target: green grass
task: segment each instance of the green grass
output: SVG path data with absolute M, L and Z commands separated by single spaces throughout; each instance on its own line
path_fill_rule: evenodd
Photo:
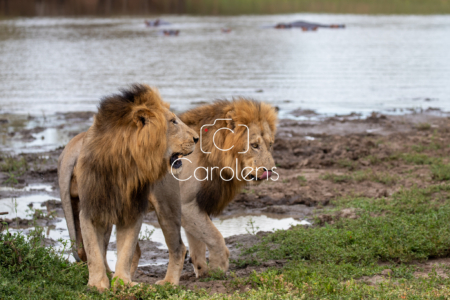
M 299 296 L 306 295 L 306 299 L 367 299 L 373 297 L 379 297 L 383 299 L 398 299 L 400 295 L 409 295 L 407 299 L 439 299 L 449 295 L 450 280 L 434 276 L 426 280 L 414 278 L 413 273 L 417 268 L 410 262 L 421 261 L 434 257 L 448 257 L 450 253 L 450 227 L 448 223 L 450 216 L 450 185 L 435 185 L 425 189 L 414 188 L 398 192 L 390 199 L 352 198 L 339 199 L 334 204 L 339 208 L 352 207 L 357 208 L 359 219 L 338 219 L 334 224 L 321 227 L 309 228 L 298 226 L 286 231 L 281 230 L 264 238 L 260 244 L 247 250 L 245 255 L 253 255 L 257 260 L 280 259 L 287 259 L 291 262 L 282 270 L 272 270 L 255 276 L 250 282 L 256 286 L 261 287 L 271 286 L 282 277 L 291 290 L 297 290 Z M 387 268 L 392 270 L 392 280 L 377 286 L 368 286 L 363 282 L 356 280 L 364 276 L 372 276 Z M 285 284 L 280 290 L 287 289 Z
M 42 231 L 37 231 L 27 239 L 19 234 L 8 235 L 0 232 L 0 299 L 129 299 L 133 297 L 139 299 L 373 299 L 446 299 L 450 294 L 450 279 L 443 278 L 432 272 L 427 279 L 415 278 L 413 273 L 419 269 L 413 263 L 435 257 L 448 257 L 450 253 L 450 184 L 436 184 L 424 189 L 412 188 L 399 191 L 391 197 L 378 199 L 355 197 L 344 197 L 333 202 L 334 209 L 355 208 L 358 219 L 338 219 L 331 225 L 310 228 L 297 226 L 289 230 L 280 230 L 263 238 L 260 244 L 245 250 L 241 266 L 255 264 L 272 259 L 287 259 L 287 265 L 281 269 L 271 269 L 245 277 L 230 276 L 227 280 L 231 295 L 210 295 L 204 290 L 187 291 L 183 287 L 142 285 L 131 288 L 119 287 L 117 291 L 109 290 L 102 294 L 87 288 L 88 272 L 85 264 L 68 262 L 51 248 L 40 247 Z M 392 274 L 385 277 L 384 282 L 373 287 L 360 280 L 364 276 L 373 276 L 388 268 L 392 270 Z M 216 272 L 201 281 L 207 281 L 227 279 L 222 272 Z M 251 291 L 239 292 L 242 286 L 252 287 Z M 448 268 L 443 268 L 445 273 L 450 274 Z
M 419 130 L 425 131 L 426 130 L 430 130 L 431 128 L 431 124 L 427 123 L 418 123 L 417 125 L 416 123 L 416 128 Z
M 337 183 L 349 182 L 353 180 L 352 176 L 350 175 L 342 174 L 344 175 L 338 174 L 327 173 L 321 176 L 321 178 L 325 180 L 329 180 L 334 182 Z
M 434 151 L 439 150 L 450 147 L 450 145 L 446 145 L 442 142 L 441 141 L 437 141 L 436 138 L 432 137 L 431 140 L 432 141 L 428 144 L 422 144 L 414 145 L 411 147 L 413 151 L 420 153 L 426 151 Z
M 227 15 L 260 14 L 303 13 L 309 12 L 320 13 L 365 14 L 450 14 L 450 0 L 444 0 L 198 0 L 172 1 L 154 0 L 149 4 L 148 0 L 130 0 L 111 4 L 100 3 L 94 6 L 85 1 L 47 1 L 46 5 L 41 7 L 47 15 L 58 14 L 58 11 L 63 11 L 68 15 L 105 15 L 127 15 L 134 14 L 141 15 L 158 14 L 162 13 L 167 14 L 176 13 L 200 15 Z M 9 0 L 6 12 L 0 9 L 0 20 L 4 15 L 13 16 L 34 16 L 37 12 L 33 1 L 15 1 Z
M 428 165 L 439 164 L 442 160 L 442 159 L 426 155 L 427 154 L 415 153 L 406 153 L 401 155 L 400 154 L 400 158 L 407 163 L 411 164 L 422 165 Z
M 428 198 L 433 192 L 450 191 L 450 186 L 436 186 L 432 189 L 422 190 L 414 189 L 397 193 L 389 203 L 386 199 L 376 200 L 365 198 L 342 200 L 346 207 L 354 207 L 361 210 L 360 217 L 355 220 L 339 220 L 334 226 L 326 226 L 312 230 L 299 226 L 296 230 L 286 231 L 280 231 L 266 239 L 261 248 L 260 257 L 267 259 L 277 259 L 312 260 L 323 263 L 349 263 L 365 265 L 382 261 L 408 262 L 417 259 L 424 259 L 430 256 L 445 256 L 450 253 L 450 226 L 446 225 L 450 215 L 450 205 L 444 205 L 439 201 Z M 272 244 L 280 245 L 276 249 L 264 248 Z M 373 217 L 374 214 L 381 214 L 382 211 L 386 214 L 382 217 Z M 450 200 L 446 193 L 445 200 Z
M 19 233 L 10 234 L 7 230 L 0 233 L 0 299 L 102 299 L 132 299 L 125 297 L 135 296 L 142 299 L 179 299 L 200 298 L 207 295 L 203 290 L 196 293 L 185 291 L 178 287 L 168 286 L 156 286 L 144 285 L 131 288 L 120 288 L 116 291 L 108 290 L 103 294 L 99 294 L 96 290 L 87 288 L 88 276 L 88 270 L 86 264 L 68 262 L 61 254 L 51 247 L 47 248 L 41 246 L 43 235 L 42 228 L 31 232 L 27 237 Z
M 450 13 L 450 1 L 446 0 L 429 0 L 427 1 L 419 0 L 320 0 L 223 0 L 188 0 L 186 3 L 186 12 L 194 14 L 220 14 L 224 15 L 243 14 L 265 14 L 284 13 L 307 12 L 330 13 L 374 14 L 441 14 Z
M 297 176 L 297 180 L 298 180 L 301 186 L 306 186 L 307 182 L 307 181 L 306 177 L 302 176 Z
M 198 281 L 202 282 L 205 282 L 217 280 L 222 280 L 227 279 L 226 273 L 223 271 L 219 269 L 215 269 L 217 270 L 211 270 L 213 271 L 209 272 L 208 277 L 202 278 Z
M 433 180 L 440 181 L 446 181 L 450 180 L 450 165 L 448 164 L 436 164 L 438 165 L 433 165 L 431 168 L 432 176 Z
M 17 178 L 23 175 L 29 168 L 29 166 L 24 156 L 16 157 L 5 155 L 0 155 L 0 171 L 8 174 L 9 178 L 4 181 L 4 183 L 11 184 L 18 184 Z
M 76 264 L 67 262 L 64 258 L 51 248 L 45 248 L 41 246 L 42 234 L 42 230 L 38 230 L 30 234 L 28 238 L 20 234 L 16 233 L 11 235 L 4 232 L 0 234 L 0 299 L 75 299 L 79 297 L 79 293 L 86 291 L 85 285 L 87 281 L 88 275 L 87 268 L 82 264 Z
M 336 162 L 336 163 L 338 166 L 349 169 L 349 170 L 353 170 L 357 168 L 358 166 L 358 162 L 352 160 L 346 159 L 341 159 Z
M 390 174 L 386 172 L 375 172 L 371 170 L 359 170 L 361 171 L 356 171 L 350 174 L 343 174 L 341 175 L 329 173 L 324 174 L 321 178 L 325 180 L 330 180 L 336 183 L 353 182 L 371 181 L 376 182 L 382 183 L 386 185 L 391 185 L 395 184 L 398 180 L 398 176 Z
M 437 157 L 422 153 L 424 150 L 428 150 L 431 147 L 436 147 L 435 143 L 428 146 L 420 145 L 416 145 L 412 147 L 412 152 L 401 153 L 399 152 L 390 155 L 386 157 L 381 158 L 374 155 L 369 155 L 362 159 L 368 162 L 372 165 L 376 165 L 385 162 L 390 162 L 394 161 L 401 160 L 408 164 L 423 165 L 428 165 L 437 164 L 442 162 L 442 158 Z

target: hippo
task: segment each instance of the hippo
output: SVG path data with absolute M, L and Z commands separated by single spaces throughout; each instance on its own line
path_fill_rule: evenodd
M 178 36 L 180 31 L 178 30 L 163 30 L 162 33 L 166 36 Z
M 333 24 L 327 25 L 315 23 L 311 23 L 303 21 L 295 21 L 297 22 L 285 23 L 279 23 L 274 26 L 274 28 L 279 29 L 296 28 L 300 28 L 304 31 L 314 31 L 318 29 L 319 28 L 345 28 L 345 24 Z
M 145 23 L 147 27 L 157 27 L 163 25 L 169 25 L 171 24 L 167 22 L 160 19 L 157 19 L 153 21 L 152 20 L 148 21 L 150 20 L 145 20 L 144 23 Z

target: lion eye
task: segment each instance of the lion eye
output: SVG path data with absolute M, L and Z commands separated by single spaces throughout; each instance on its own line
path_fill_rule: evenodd
M 171 122 L 175 125 L 179 123 L 175 120 L 177 119 L 172 119 Z
M 257 149 L 259 148 L 259 145 L 257 143 L 253 143 L 252 145 L 251 143 L 252 148 Z
M 273 144 L 272 141 L 269 145 L 270 149 L 273 145 Z

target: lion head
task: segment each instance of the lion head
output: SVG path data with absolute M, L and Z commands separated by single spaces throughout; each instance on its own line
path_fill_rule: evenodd
M 200 156 L 199 165 L 211 173 L 209 179 L 202 182 L 202 187 L 197 196 L 197 201 L 200 207 L 211 215 L 218 215 L 234 197 L 237 192 L 247 184 L 256 184 L 269 179 L 276 169 L 272 154 L 272 147 L 276 133 L 277 113 L 274 107 L 268 104 L 246 99 L 241 98 L 231 101 L 217 101 L 211 105 L 207 105 L 193 109 L 179 116 L 186 124 L 200 133 Z
M 179 170 L 183 165 L 175 160 L 181 156 L 192 153 L 199 136 L 193 130 L 189 128 L 173 113 L 169 109 L 169 105 L 162 100 L 157 89 L 151 88 L 146 85 L 134 85 L 131 89 L 125 90 L 120 94 L 102 98 L 93 124 L 86 134 L 83 146 L 77 166 L 78 182 L 81 187 L 80 196 L 90 200 L 81 205 L 90 206 L 83 209 L 88 214 L 104 216 L 101 221 L 109 223 L 116 223 L 122 220 L 131 219 L 147 209 L 148 199 L 148 193 L 155 182 L 164 177 L 170 167 Z M 100 206 L 104 212 L 97 212 Z

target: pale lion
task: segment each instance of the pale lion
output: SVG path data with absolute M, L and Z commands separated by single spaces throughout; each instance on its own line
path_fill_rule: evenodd
M 229 265 L 229 251 L 225 244 L 224 238 L 211 221 L 210 216 L 218 216 L 246 184 L 256 184 L 266 180 L 278 180 L 278 176 L 271 152 L 276 130 L 277 116 L 277 110 L 268 104 L 246 99 L 238 99 L 233 101 L 218 101 L 210 105 L 205 105 L 191 110 L 181 115 L 180 119 L 197 132 L 202 129 L 200 146 L 195 149 L 192 155 L 184 160 L 184 166 L 179 178 L 180 197 L 182 206 L 182 225 L 185 229 L 189 244 L 190 257 L 197 277 L 205 274 L 210 269 L 219 268 L 226 271 Z M 162 194 L 164 190 L 171 190 L 175 188 L 173 181 L 165 181 L 163 185 L 159 185 L 155 190 Z M 206 246 L 209 251 L 209 265 L 206 260 Z M 277 177 L 269 178 L 275 173 Z

